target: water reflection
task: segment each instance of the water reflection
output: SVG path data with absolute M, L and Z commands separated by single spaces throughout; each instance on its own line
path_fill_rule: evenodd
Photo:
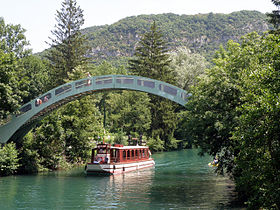
M 140 205 L 144 203 L 150 203 L 150 193 L 152 182 L 155 173 L 154 168 L 151 168 L 143 170 L 110 177 L 110 184 L 112 188 L 118 189 L 119 193 L 119 201 L 122 203 L 134 202 L 139 204 Z
M 114 207 L 123 208 L 129 208 L 130 203 L 141 205 L 141 203 L 150 203 L 149 193 L 154 175 L 154 168 L 150 168 L 139 171 L 131 172 L 123 174 L 105 177 L 86 177 L 89 182 L 99 180 L 93 185 L 89 186 L 87 191 L 88 203 L 92 203 L 87 207 L 94 208 L 99 208 L 102 206 L 105 208 L 110 208 Z

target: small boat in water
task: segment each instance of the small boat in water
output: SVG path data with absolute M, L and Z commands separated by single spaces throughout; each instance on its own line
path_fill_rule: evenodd
M 118 144 L 112 145 L 104 143 L 99 143 L 101 144 L 97 144 L 96 148 L 92 149 L 92 153 L 91 162 L 86 164 L 85 170 L 86 174 L 106 174 L 110 175 L 123 173 L 137 170 L 149 167 L 153 167 L 155 164 L 148 146 L 125 146 Z

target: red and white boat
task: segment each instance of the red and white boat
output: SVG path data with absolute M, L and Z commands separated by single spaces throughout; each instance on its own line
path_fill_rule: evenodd
M 117 144 L 113 146 L 104 143 L 102 144 L 98 144 L 97 147 L 92 150 L 91 162 L 86 165 L 85 170 L 86 174 L 100 174 L 100 173 L 112 175 L 113 174 L 119 174 L 127 172 L 141 169 L 149 167 L 153 167 L 155 164 L 154 160 L 151 157 L 151 153 L 148 146 L 125 146 Z

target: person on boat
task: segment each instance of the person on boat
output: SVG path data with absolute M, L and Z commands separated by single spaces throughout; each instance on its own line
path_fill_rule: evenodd
M 214 166 L 218 166 L 219 161 L 217 155 L 212 162 L 213 167 Z
M 100 163 L 102 159 L 101 157 L 97 157 L 94 161 L 93 163 Z
M 144 135 L 140 134 L 139 139 L 139 144 L 142 145 L 143 145 L 142 138 L 143 140 L 143 136 Z

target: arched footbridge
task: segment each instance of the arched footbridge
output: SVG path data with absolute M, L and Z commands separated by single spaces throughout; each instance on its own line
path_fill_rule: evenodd
M 9 121 L 0 127 L 0 143 L 5 143 L 10 140 L 17 141 L 29 132 L 42 118 L 44 116 L 61 106 L 69 102 L 90 94 L 93 94 L 97 92 L 116 89 L 121 90 L 133 90 L 145 92 L 166 98 L 179 104 L 184 106 L 188 100 L 189 94 L 184 90 L 170 84 L 164 82 L 143 77 L 127 75 L 105 75 L 103 76 L 99 76 L 91 77 L 67 83 L 51 90 L 26 104 L 19 109 L 19 114 L 11 116 Z

